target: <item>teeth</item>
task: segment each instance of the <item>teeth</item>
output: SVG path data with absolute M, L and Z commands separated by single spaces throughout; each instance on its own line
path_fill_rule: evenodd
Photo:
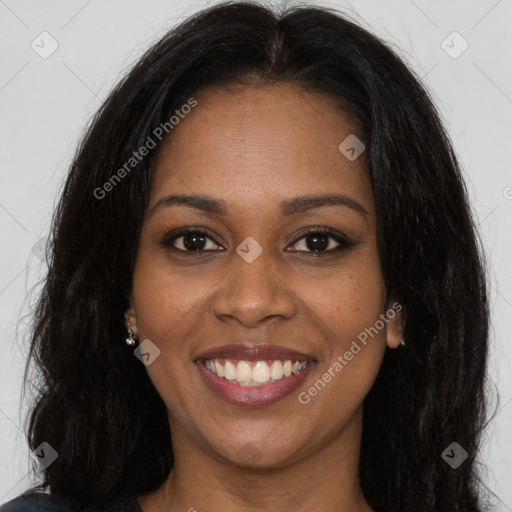
M 231 361 L 227 360 L 224 367 L 225 373 L 224 377 L 228 380 L 235 380 L 236 378 L 236 369 L 234 365 Z
M 267 363 L 263 361 L 258 361 L 255 365 L 252 370 L 252 376 L 255 381 L 259 383 L 264 383 L 270 381 L 270 370 Z
M 246 361 L 240 361 L 237 366 L 236 369 L 236 380 L 240 382 L 248 382 L 251 380 L 252 374 L 252 370 L 248 362 Z M 216 360 L 216 364 L 217 366 L 217 362 Z
M 282 378 L 284 374 L 283 370 L 283 366 L 281 362 L 282 361 L 274 361 L 271 366 L 270 369 L 270 377 L 274 380 L 278 380 Z
M 217 359 L 216 361 L 215 359 L 215 366 L 216 372 L 219 377 L 223 377 L 225 376 L 225 372 L 224 368 Z
M 298 373 L 307 367 L 308 361 L 298 361 L 284 360 L 286 361 L 275 360 L 270 364 L 266 361 L 261 361 L 251 362 L 243 360 L 238 361 L 234 360 L 215 358 L 216 359 L 205 360 L 205 367 L 213 373 L 239 385 L 246 386 L 253 386 L 262 385 L 282 379 Z

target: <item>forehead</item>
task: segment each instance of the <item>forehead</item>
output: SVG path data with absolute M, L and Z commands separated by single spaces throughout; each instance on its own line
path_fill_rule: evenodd
M 343 114 L 334 98 L 310 92 L 296 85 L 284 83 L 274 85 L 254 86 L 232 86 L 228 89 L 213 88 L 205 89 L 195 96 L 197 104 L 171 131 L 160 152 L 153 172 L 150 203 L 154 203 L 160 196 L 173 193 L 206 194 L 222 197 L 235 208 L 252 202 L 260 205 L 307 193 L 336 192 L 355 195 L 371 210 L 372 196 L 364 154 L 352 162 L 337 148 L 349 135 L 363 139 L 358 127 Z

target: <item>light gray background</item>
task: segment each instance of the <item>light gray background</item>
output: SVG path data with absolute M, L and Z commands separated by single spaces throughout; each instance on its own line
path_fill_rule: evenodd
M 32 300 L 28 293 L 43 275 L 44 265 L 33 248 L 47 233 L 52 209 L 82 129 L 124 71 L 138 58 L 146 47 L 182 18 L 214 2 L 154 0 L 145 2 L 121 0 L 0 0 L 0 149 L 1 153 L 0 188 L 0 219 L 2 247 L 0 251 L 0 332 L 2 347 L 0 361 L 0 504 L 18 495 L 32 484 L 27 472 L 29 456 L 22 430 L 22 420 L 27 403 L 20 403 L 21 376 L 27 351 L 25 332 Z M 512 430 L 512 344 L 510 340 L 512 309 L 511 235 L 512 231 L 512 177 L 510 159 L 512 115 L 512 0 L 450 1 L 402 0 L 342 2 L 313 2 L 339 8 L 392 44 L 424 80 L 435 98 L 466 172 L 468 185 L 489 260 L 493 319 L 490 383 L 494 401 L 499 390 L 498 414 L 485 433 L 485 443 L 480 456 L 488 485 L 499 497 L 499 509 L 512 511 Z M 45 60 L 31 48 L 31 44 L 45 30 L 58 42 L 59 48 Z M 448 55 L 440 44 L 456 30 L 470 46 L 457 59 Z M 446 41 L 456 52 L 462 43 L 451 37 Z

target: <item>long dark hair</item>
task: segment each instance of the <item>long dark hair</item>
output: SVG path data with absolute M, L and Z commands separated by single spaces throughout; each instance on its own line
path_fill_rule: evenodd
M 166 408 L 144 369 L 124 343 L 124 318 L 143 216 L 147 206 L 150 172 L 160 144 L 157 128 L 169 123 L 169 118 L 203 88 L 233 84 L 289 82 L 338 99 L 341 111 L 362 129 L 376 208 L 379 258 L 388 293 L 404 306 L 406 347 L 386 352 L 380 373 L 364 404 L 364 421 L 359 470 L 363 493 L 376 511 L 482 511 L 476 456 L 486 415 L 484 390 L 488 342 L 489 316 L 484 259 L 459 164 L 431 99 L 419 80 L 387 45 L 335 10 L 317 7 L 293 7 L 280 12 L 252 3 L 229 2 L 195 13 L 150 48 L 110 95 L 91 122 L 79 146 L 53 218 L 47 254 L 49 269 L 34 315 L 30 354 L 24 377 L 38 389 L 28 426 L 28 440 L 32 449 L 47 441 L 58 453 L 58 459 L 42 472 L 43 486 L 87 504 L 119 492 L 143 494 L 161 487 L 174 463 Z M 441 455 L 452 442 L 457 442 L 469 456 L 456 470 Z M 148 144 L 148 136 L 157 146 L 144 158 L 134 161 L 134 151 Z M 32 360 L 38 373 L 29 379 Z

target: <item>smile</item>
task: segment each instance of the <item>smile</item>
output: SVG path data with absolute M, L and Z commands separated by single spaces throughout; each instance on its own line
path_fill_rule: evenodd
M 204 365 L 207 370 L 216 375 L 234 384 L 241 386 L 263 386 L 275 383 L 297 374 L 305 369 L 308 365 L 308 361 L 278 360 L 264 360 L 256 361 L 240 360 L 227 358 L 204 359 Z
M 219 397 L 228 403 L 239 406 L 265 406 L 283 399 L 292 394 L 315 367 L 317 362 L 313 355 L 275 344 L 238 342 L 227 345 L 211 347 L 195 355 L 194 362 L 206 386 Z

